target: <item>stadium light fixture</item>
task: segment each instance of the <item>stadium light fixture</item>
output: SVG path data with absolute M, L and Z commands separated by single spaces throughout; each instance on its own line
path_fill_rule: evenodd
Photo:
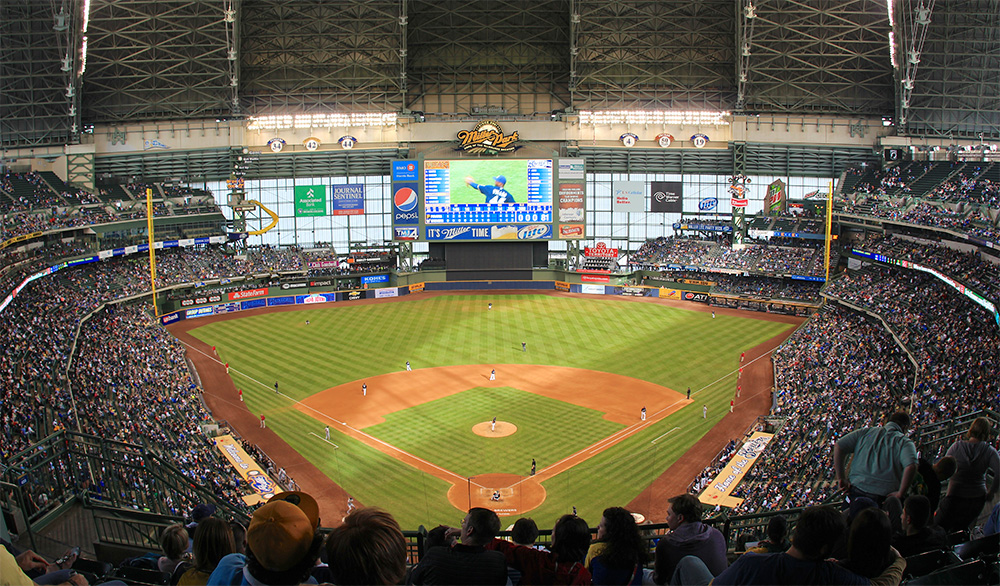
M 248 119 L 248 130 L 272 130 L 293 128 L 298 129 L 306 128 L 359 127 L 390 127 L 396 125 L 397 113 L 392 113 L 369 112 L 367 113 L 338 113 L 253 116 Z
M 665 125 L 722 126 L 729 125 L 728 117 L 732 114 L 728 111 L 708 111 L 626 110 L 608 110 L 604 111 L 579 111 L 579 124 L 598 125 L 632 124 L 641 125 Z

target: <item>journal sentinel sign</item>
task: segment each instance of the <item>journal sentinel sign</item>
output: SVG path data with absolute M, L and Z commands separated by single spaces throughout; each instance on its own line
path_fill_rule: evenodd
M 332 212 L 334 216 L 340 216 L 359 215 L 364 214 L 364 198 L 365 192 L 363 184 L 347 184 L 345 185 L 334 185 L 333 188 Z

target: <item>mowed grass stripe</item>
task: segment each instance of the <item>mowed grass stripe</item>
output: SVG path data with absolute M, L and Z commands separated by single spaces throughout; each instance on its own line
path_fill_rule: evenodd
M 600 412 L 507 387 L 470 389 L 463 392 L 388 415 L 385 422 L 365 429 L 366 433 L 462 476 L 472 476 L 491 472 L 525 475 L 529 473 L 531 459 L 535 458 L 540 468 L 551 465 L 620 430 L 626 426 L 605 420 Z M 495 415 L 499 421 L 517 425 L 518 433 L 505 437 L 493 438 L 470 434 L 472 426 L 491 420 Z
M 739 354 L 793 326 L 726 315 L 712 319 L 710 314 L 616 299 L 519 295 L 505 296 L 473 295 L 396 301 L 362 306 L 339 302 L 318 308 L 237 319 L 203 326 L 191 332 L 210 345 L 218 345 L 220 356 L 234 368 L 233 376 L 253 413 L 265 412 L 272 427 L 300 452 L 316 441 L 307 431 L 322 432 L 322 422 L 288 410 L 288 401 L 272 392 L 274 380 L 281 381 L 281 392 L 298 401 L 336 385 L 402 369 L 408 359 L 415 368 L 463 364 L 548 364 L 606 371 L 649 381 L 681 391 L 692 386 L 694 403 L 649 429 L 648 439 L 628 439 L 599 455 L 578 470 L 571 470 L 546 482 L 548 500 L 532 517 L 548 526 L 573 505 L 583 508 L 593 504 L 598 519 L 601 507 L 628 502 L 701 437 L 726 412 L 735 387 Z M 372 482 L 388 464 L 377 450 L 363 446 L 340 453 L 341 467 L 347 471 L 336 477 L 330 468 L 320 469 L 365 503 L 385 506 L 407 527 L 454 521 L 455 512 L 442 492 L 418 492 L 437 479 L 405 466 L 391 483 Z M 649 467 L 648 441 L 676 426 L 684 427 L 656 445 L 654 465 Z M 525 465 L 519 456 L 508 458 L 512 473 L 524 473 Z M 342 446 L 354 441 L 338 433 L 333 441 Z M 609 400 L 630 390 L 609 388 Z M 261 381 L 262 385 L 250 384 L 237 370 Z M 701 420 L 701 405 L 709 405 L 709 420 Z M 471 432 L 453 449 L 463 451 Z M 487 420 L 491 415 L 475 412 L 473 416 Z M 528 342 L 528 352 L 521 352 L 520 342 Z M 286 426 L 285 419 L 295 420 L 296 425 Z M 576 428 L 589 427 L 581 419 Z M 345 460 L 360 460 L 344 467 Z M 436 433 L 429 429 L 417 435 Z

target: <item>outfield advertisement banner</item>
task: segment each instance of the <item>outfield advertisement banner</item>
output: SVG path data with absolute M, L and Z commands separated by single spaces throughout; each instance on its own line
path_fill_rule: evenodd
M 249 290 L 228 293 L 228 298 L 230 301 L 247 299 L 261 297 L 266 297 L 270 289 L 266 288 L 260 288 Z
M 266 306 L 267 300 L 262 298 L 260 299 L 254 299 L 241 302 L 241 310 L 246 310 L 258 308 Z
M 382 274 L 380 275 L 374 275 L 362 276 L 361 280 L 362 284 L 370 284 L 385 283 L 389 282 L 389 274 Z
M 409 285 L 408 288 L 410 293 L 416 293 L 423 292 L 425 288 L 425 282 L 414 284 Z
M 290 305 L 294 304 L 295 300 L 295 296 L 284 296 L 282 297 L 272 297 L 267 299 L 267 304 L 270 308 L 270 306 L 275 306 Z
M 571 288 L 570 283 L 562 281 L 555 281 L 554 286 L 555 290 L 569 292 Z
M 585 282 L 598 283 L 609 283 L 611 279 L 607 276 L 597 275 L 589 275 L 585 274 L 581 276 L 581 281 Z
M 351 291 L 343 294 L 342 299 L 346 301 L 353 301 L 363 299 L 365 298 L 365 291 Z
M 375 298 L 393 298 L 398 296 L 398 289 L 393 287 L 388 288 L 375 289 Z
M 295 298 L 295 304 L 311 304 L 331 302 L 336 302 L 336 293 L 315 293 L 308 295 L 297 295 Z
M 764 451 L 775 434 L 760 432 L 754 432 L 709 485 L 698 497 L 701 502 L 711 506 L 719 505 L 727 507 L 734 507 L 742 503 L 743 499 L 730 496 L 732 492 L 737 486 L 745 475 Z
M 581 287 L 581 293 L 588 294 L 594 294 L 601 295 L 605 294 L 605 287 L 602 285 L 598 285 L 582 284 Z
M 280 488 L 245 451 L 239 443 L 230 435 L 220 435 L 214 439 L 215 445 L 238 473 L 254 490 L 254 494 L 242 497 L 248 506 L 255 506 L 265 502 L 279 492 Z
M 294 209 L 296 217 L 314 217 L 326 215 L 326 185 L 294 186 Z
M 709 295 L 705 293 L 699 293 L 686 291 L 682 293 L 682 299 L 687 301 L 691 301 L 703 303 L 708 303 L 710 299 Z
M 333 185 L 332 215 L 339 216 L 360 215 L 364 214 L 365 186 L 362 184 Z
M 662 299 L 666 299 L 681 300 L 681 291 L 675 289 L 661 288 L 659 290 L 659 297 Z

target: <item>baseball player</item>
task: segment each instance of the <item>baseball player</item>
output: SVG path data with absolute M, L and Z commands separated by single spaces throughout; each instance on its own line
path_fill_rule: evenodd
M 491 431 L 495 431 L 496 421 L 496 417 L 495 415 L 491 422 Z
M 687 399 L 690 400 L 691 393 L 691 389 L 689 386 L 687 389 Z
M 714 310 L 712 312 L 712 318 L 714 319 L 716 318 L 716 314 Z
M 492 311 L 492 303 L 490 303 L 492 302 L 488 303 L 488 310 Z
M 505 176 L 501 175 L 493 178 L 494 182 L 494 186 L 482 185 L 476 184 L 471 176 L 465 178 L 466 184 L 482 193 L 485 197 L 485 203 L 490 204 L 515 203 L 515 199 L 505 188 L 506 180 Z
M 730 407 L 730 411 L 731 413 L 734 412 L 734 400 L 731 400 Z
M 495 369 L 492 369 L 491 371 L 489 380 L 491 381 L 495 381 L 496 379 L 495 373 Z
M 412 371 L 411 365 L 409 361 L 406 361 L 406 371 Z
M 328 441 L 330 441 L 330 429 L 328 425 L 326 426 L 325 427 L 325 439 Z
M 242 389 L 238 389 L 238 393 L 240 402 L 243 402 L 243 393 Z
M 226 373 L 229 374 L 230 370 L 229 364 L 227 361 L 225 364 Z
M 741 352 L 740 360 L 741 364 L 744 360 L 745 358 L 745 352 Z M 742 369 L 741 370 L 742 372 Z
M 356 509 L 356 505 L 353 498 L 349 496 L 347 504 L 347 513 L 350 514 L 350 512 Z
M 646 421 L 647 411 L 645 406 L 643 406 L 641 410 L 641 421 Z
M 522 351 L 525 352 L 526 352 L 526 342 L 522 342 Z
M 705 405 L 703 405 L 703 419 L 706 419 L 707 417 L 707 404 Z
M 279 384 L 277 380 L 274 385 L 276 395 L 279 391 Z
M 261 414 L 260 419 L 260 428 L 266 428 L 265 415 L 263 414 Z
M 362 388 L 363 392 L 363 396 L 366 396 L 367 392 L 367 387 L 366 383 L 363 383 Z
M 535 475 L 536 471 L 536 462 L 534 458 L 532 458 L 530 475 Z

